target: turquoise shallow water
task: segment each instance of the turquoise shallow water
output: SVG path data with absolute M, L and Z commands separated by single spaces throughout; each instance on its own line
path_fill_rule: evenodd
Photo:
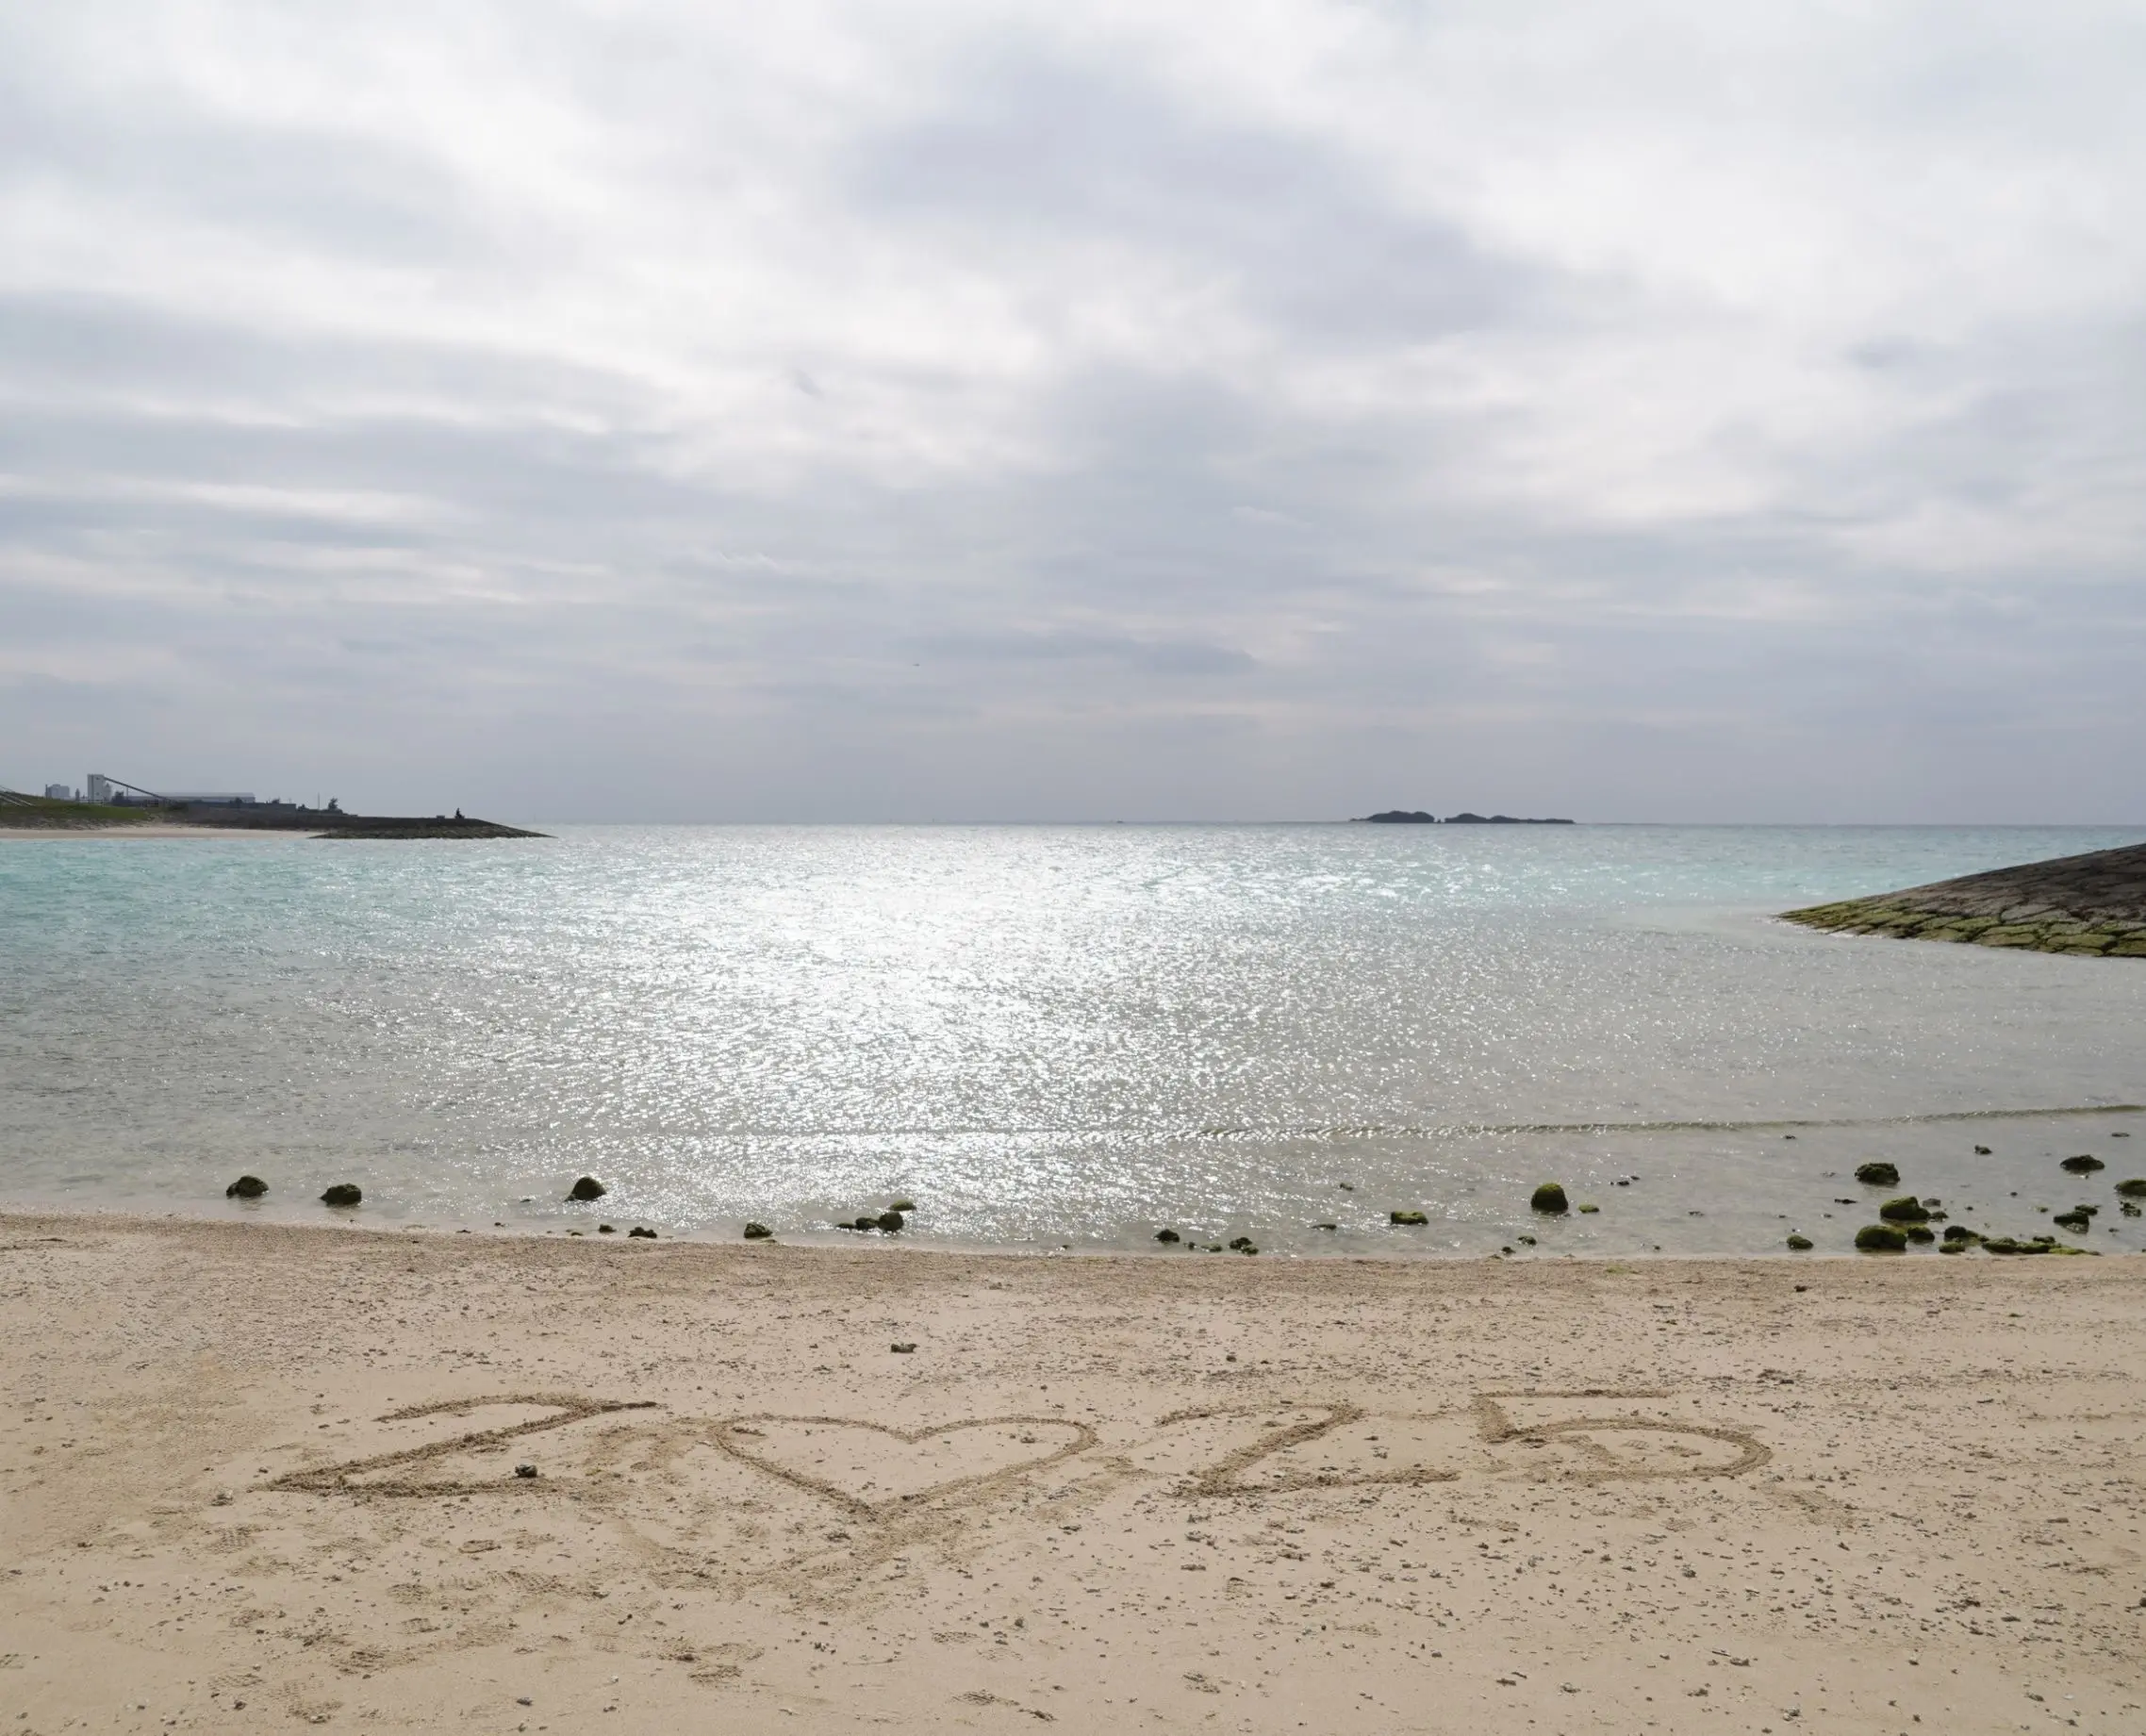
M 362 1222 L 564 1231 L 602 1220 L 730 1237 L 748 1215 L 803 1239 L 900 1194 L 917 1201 L 914 1237 L 972 1246 L 1146 1248 L 1161 1223 L 1211 1241 L 1246 1233 L 1275 1253 L 1481 1253 L 1536 1233 L 1542 1251 L 1766 1251 L 1793 1225 L 1831 1247 L 1866 1217 L 1838 1176 L 1865 1155 L 1894 1155 L 1921 1189 L 1985 1206 L 1992 1229 L 2041 1227 L 2033 1206 L 2100 1198 L 2146 1137 L 2146 1116 L 2096 1107 L 2146 1102 L 2146 966 L 1813 934 L 1771 919 L 1780 908 L 2141 838 L 2108 830 L 1296 827 L 562 828 L 555 840 L 494 844 L 85 838 L 0 842 L 0 1196 L 10 1201 L 325 1218 L 314 1197 L 332 1180 L 363 1184 Z M 1554 1226 L 1530 1220 L 1527 1188 L 1552 1174 L 1604 1209 Z M 2056 1156 L 2091 1149 L 2113 1164 L 2097 1194 L 2055 1171 Z M 226 1204 L 223 1185 L 243 1169 L 272 1182 L 262 1206 Z M 567 1183 L 586 1169 L 615 1189 L 596 1209 L 565 1205 Z M 2104 1199 L 2107 1248 L 2146 1245 Z M 1395 1206 L 1425 1209 L 1425 1230 L 1391 1230 Z

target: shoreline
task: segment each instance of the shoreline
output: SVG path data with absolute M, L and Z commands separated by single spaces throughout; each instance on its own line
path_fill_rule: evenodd
M 729 1728 L 1345 1731 L 1783 1728 L 1791 1711 L 1813 1728 L 2011 1730 L 2058 1709 L 2088 1729 L 2134 1728 L 2146 1698 L 2146 1265 L 2134 1261 L 1648 1259 L 1023 1260 L 991 1253 L 560 1237 L 10 1211 L 0 1215 L 1 1592 L 17 1728 L 276 1730 L 299 1721 L 488 1732 Z
M 390 1239 L 467 1237 L 477 1244 L 563 1246 L 583 1242 L 599 1248 L 656 1247 L 721 1251 L 765 1248 L 807 1254 L 946 1260 L 1138 1262 L 1181 1266 L 1237 1265 L 1455 1267 L 1615 1267 L 1672 1265 L 1781 1266 L 1833 1262 L 1867 1265 L 1904 1261 L 1937 1264 L 1932 1248 L 1874 1251 L 1847 1245 L 1799 1249 L 1782 1246 L 1749 1250 L 1529 1248 L 1526 1251 L 1338 1248 L 1329 1250 L 1263 1248 L 1251 1261 L 1233 1248 L 1201 1258 L 1197 1247 L 960 1243 L 909 1231 L 891 1235 L 820 1230 L 779 1232 L 750 1240 L 731 1232 L 661 1230 L 643 1239 L 628 1232 L 643 1221 L 629 1214 L 588 1221 L 590 1229 L 346 1217 L 344 1208 L 312 1207 L 319 1216 L 211 1215 L 208 1210 L 151 1212 L 133 1205 L 92 1207 L 0 1198 L 0 1221 L 48 1222 L 120 1232 L 191 1228 L 241 1234 L 284 1232 Z M 2097 1260 L 2146 1259 L 2146 1248 L 2068 1249 Z M 2019 1257 L 1987 1255 L 1971 1265 Z M 608 1234 L 594 1228 L 599 1220 L 616 1225 Z

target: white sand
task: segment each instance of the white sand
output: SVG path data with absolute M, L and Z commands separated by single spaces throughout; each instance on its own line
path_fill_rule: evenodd
M 1531 1265 L 996 1258 L 10 1216 L 0 1220 L 1 1730 L 356 1728 L 554 1732 L 1016 1730 L 1676 1732 L 2146 1730 L 2146 1259 L 1945 1259 Z

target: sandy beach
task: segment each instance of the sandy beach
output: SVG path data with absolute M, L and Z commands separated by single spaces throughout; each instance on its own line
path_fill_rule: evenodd
M 1858 1260 L 1539 1265 L 1046 1258 L 525 1238 L 14 1215 L 0 1220 L 1 1491 L 0 1695 L 14 1730 L 277 1729 L 298 1723 L 496 1731 L 978 1729 L 1885 1731 L 2145 1728 L 2146 1261 Z

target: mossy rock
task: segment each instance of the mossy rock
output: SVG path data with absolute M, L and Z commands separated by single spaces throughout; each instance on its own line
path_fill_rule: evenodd
M 1791 1233 L 1786 1239 L 1786 1245 L 1791 1250 L 1803 1251 L 1810 1250 L 1815 1245 L 1812 1240 L 1799 1233 Z
M 2010 1237 L 1986 1238 L 1982 1245 L 1989 1254 L 2005 1256 L 2046 1254 L 2054 1245 L 2045 1239 L 2023 1241 Z
M 1929 1245 L 1937 1240 L 1936 1233 L 1925 1226 L 1914 1225 L 1907 1228 L 1905 1232 L 1909 1243 L 1920 1245 Z
M 1865 1226 L 1857 1232 L 1854 1244 L 1858 1250 L 1898 1252 L 1905 1251 L 1907 1245 L 1906 1232 L 1892 1225 L 1880 1223 Z
M 2119 1197 L 2133 1199 L 2146 1198 L 2146 1179 L 2133 1178 L 2117 1182 L 2114 1190 Z
M 1428 1222 L 1426 1214 L 1420 1211 L 1405 1210 L 1390 1211 L 1390 1222 L 1396 1226 L 1423 1226 Z
M 1891 1186 L 1899 1184 L 1900 1173 L 1896 1165 L 1887 1161 L 1871 1161 L 1858 1166 L 1855 1172 L 1856 1181 L 1868 1185 Z
M 2101 1170 L 2106 1166 L 2102 1160 L 2090 1154 L 2080 1154 L 2061 1160 L 2059 1167 L 2066 1172 L 2076 1175 L 2091 1174 Z
M 1964 1242 L 1949 1241 L 1940 1245 L 1938 1251 L 1941 1254 L 1950 1255 L 1963 1254 L 1971 1245 Z
M 2074 1232 L 2083 1232 L 2090 1228 L 2090 1218 L 2086 1214 L 2079 1212 L 2072 1212 L 2055 1215 L 2052 1220 L 2055 1225 Z
M 1529 1203 L 1532 1210 L 1548 1215 L 1563 1215 L 1570 1209 L 1565 1188 L 1560 1183 L 1552 1182 L 1539 1184 L 1532 1193 Z
M 895 1199 L 889 1202 L 889 1210 L 901 1213 L 914 1213 L 916 1209 L 914 1202 L 905 1197 Z
M 1884 1202 L 1879 1208 L 1879 1216 L 1890 1222 L 1904 1224 L 1924 1224 L 1929 1221 L 1930 1212 L 1915 1196 L 1904 1196 Z
M 1961 1225 L 1951 1225 L 1943 1232 L 1943 1239 L 1949 1244 L 1969 1245 L 1981 1239 L 1973 1230 Z
M 750 1240 L 769 1239 L 772 1235 L 770 1229 L 763 1224 L 753 1221 L 749 1221 L 743 1227 L 743 1238 Z
M 883 1232 L 891 1233 L 902 1231 L 905 1226 L 905 1219 L 902 1214 L 897 1211 L 890 1210 L 878 1215 L 873 1221 L 876 1228 Z
M 1577 1212 L 1583 1215 L 1594 1215 L 1599 1213 L 1600 1209 L 1598 1204 L 1591 1202 L 1582 1202 L 1576 1208 Z

